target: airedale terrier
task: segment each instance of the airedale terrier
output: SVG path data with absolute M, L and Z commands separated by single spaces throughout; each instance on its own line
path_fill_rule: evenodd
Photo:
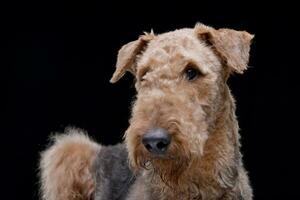
M 116 82 L 129 70 L 135 77 L 136 99 L 133 105 L 130 125 L 125 134 L 125 143 L 113 146 L 102 146 L 94 142 L 79 129 L 68 128 L 65 134 L 54 137 L 54 144 L 42 153 L 40 165 L 41 175 L 41 192 L 44 200 L 85 200 L 89 199 L 100 200 L 106 199 L 113 200 L 159 200 L 174 199 L 225 200 L 233 199 L 238 200 L 252 200 L 252 193 L 247 174 L 243 166 L 239 140 L 238 123 L 235 114 L 235 102 L 226 83 L 231 73 L 243 73 L 247 68 L 250 46 L 253 35 L 243 31 L 237 31 L 230 29 L 216 29 L 198 23 L 194 28 L 186 28 L 162 34 L 147 33 L 141 36 L 137 40 L 124 45 L 119 51 L 116 70 L 111 80 L 112 83 Z

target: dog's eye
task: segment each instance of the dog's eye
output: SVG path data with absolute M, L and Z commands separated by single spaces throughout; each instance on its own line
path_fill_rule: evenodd
M 192 81 L 197 79 L 199 77 L 200 73 L 200 71 L 194 67 L 190 66 L 188 66 L 185 70 L 185 77 L 188 81 Z

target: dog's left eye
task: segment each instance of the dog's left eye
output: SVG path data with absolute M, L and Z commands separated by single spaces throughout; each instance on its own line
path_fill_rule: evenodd
M 188 81 L 192 81 L 197 79 L 198 78 L 200 74 L 199 70 L 198 70 L 193 67 L 187 67 L 185 70 L 185 77 Z

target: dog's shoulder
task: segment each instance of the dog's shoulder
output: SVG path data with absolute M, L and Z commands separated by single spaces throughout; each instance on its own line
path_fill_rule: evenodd
M 95 200 L 105 199 L 116 200 L 121 200 L 125 199 L 128 193 L 130 187 L 135 181 L 135 177 L 132 171 L 130 170 L 128 162 L 128 153 L 126 148 L 124 144 L 118 144 L 113 146 L 106 146 L 101 149 L 98 154 L 94 164 L 94 171 L 96 179 L 96 185 Z

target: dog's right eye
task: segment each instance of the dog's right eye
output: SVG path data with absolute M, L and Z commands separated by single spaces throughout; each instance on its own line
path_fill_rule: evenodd
M 188 67 L 185 69 L 184 75 L 185 73 L 185 77 L 188 81 L 192 81 L 197 79 L 200 75 L 201 74 L 199 70 L 194 67 L 190 66 L 186 66 Z

